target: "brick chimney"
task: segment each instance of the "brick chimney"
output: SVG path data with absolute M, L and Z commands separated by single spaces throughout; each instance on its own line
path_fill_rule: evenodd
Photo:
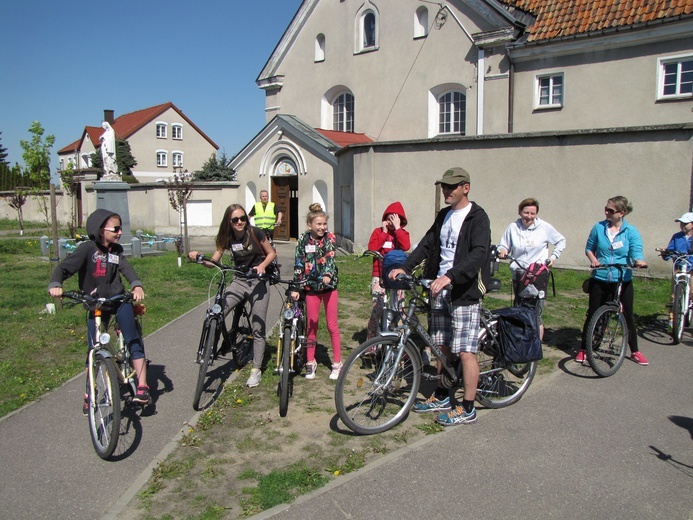
M 114 110 L 106 109 L 104 109 L 104 119 L 102 119 L 112 125 L 114 122 Z

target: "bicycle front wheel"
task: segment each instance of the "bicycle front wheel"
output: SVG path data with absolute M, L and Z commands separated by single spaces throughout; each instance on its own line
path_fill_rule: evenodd
M 674 344 L 679 344 L 682 339 L 683 332 L 686 313 L 685 290 L 684 283 L 680 282 L 676 284 L 674 291 L 673 312 L 673 325 L 672 336 Z
M 421 359 L 417 347 L 411 342 L 401 345 L 398 337 L 389 337 L 377 336 L 354 349 L 343 365 L 335 390 L 335 401 L 338 414 L 343 423 L 354 432 L 365 435 L 379 433 L 389 430 L 404 420 L 415 401 L 421 381 Z
M 93 357 L 93 363 L 91 368 L 93 375 L 93 383 L 89 389 L 89 410 L 88 414 L 91 438 L 95 450 L 99 457 L 106 459 L 112 455 L 116 448 L 120 431 L 121 406 L 119 384 L 116 366 L 112 358 L 95 353 Z
M 620 367 L 624 359 L 628 338 L 628 330 L 623 317 L 617 307 L 605 305 L 597 309 L 589 322 L 586 333 L 586 347 L 588 363 L 600 377 L 607 377 L 613 375 Z
M 479 350 L 477 357 L 480 371 L 477 389 L 476 400 L 484 407 L 494 409 L 506 407 L 519 401 L 529 387 L 535 376 L 537 368 L 537 362 L 521 363 L 509 363 L 502 356 L 486 329 L 482 328 L 479 339 Z M 489 327 L 494 338 L 498 341 L 497 322 L 492 322 Z
M 282 345 L 282 358 L 280 368 L 279 395 L 279 412 L 281 417 L 285 417 L 288 412 L 289 390 L 289 379 L 291 368 L 291 333 L 292 331 L 291 326 L 284 327 Z
M 198 374 L 193 402 L 193 408 L 196 410 L 201 410 L 200 402 L 203 392 L 212 355 L 216 348 L 216 345 L 219 339 L 220 332 L 216 318 L 212 318 L 205 321 L 201 337 L 200 344 L 197 356 L 197 362 L 199 366 Z

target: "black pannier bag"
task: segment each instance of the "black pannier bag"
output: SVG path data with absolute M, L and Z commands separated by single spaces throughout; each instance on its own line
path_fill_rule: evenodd
M 512 307 L 493 311 L 498 317 L 498 324 L 499 340 L 504 358 L 511 363 L 526 363 L 541 360 L 543 356 L 540 337 L 536 322 L 536 318 L 534 310 L 527 307 Z

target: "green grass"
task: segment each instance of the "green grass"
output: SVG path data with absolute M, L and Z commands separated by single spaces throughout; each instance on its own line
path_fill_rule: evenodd
M 0 218 L 0 231 L 13 230 L 19 230 L 20 228 L 19 221 L 16 219 L 12 219 Z M 45 229 L 46 227 L 45 222 L 39 221 L 25 221 L 24 224 L 25 230 L 34 229 Z
M 305 494 L 326 484 L 330 480 L 320 472 L 310 468 L 303 463 L 298 463 L 281 470 L 274 470 L 266 475 L 259 475 L 255 473 L 245 475 L 245 478 L 257 480 L 257 487 L 247 487 L 243 489 L 244 497 L 241 501 L 244 516 L 249 516 L 279 504 L 292 502 L 297 496 Z
M 41 257 L 38 239 L 0 238 L 0 315 L 3 325 L 0 347 L 0 417 L 52 390 L 83 370 L 86 349 L 85 330 L 85 313 L 81 307 L 65 306 L 53 315 L 42 313 L 50 299 L 46 291 L 51 272 L 51 264 Z M 202 302 L 206 295 L 211 272 L 194 264 L 186 263 L 178 269 L 176 253 L 170 252 L 163 255 L 131 260 L 132 264 L 144 284 L 147 308 L 143 323 L 145 336 Z M 337 260 L 339 268 L 340 317 L 359 317 L 341 322 L 342 345 L 348 348 L 357 345 L 365 339 L 365 328 L 370 310 L 370 277 L 371 259 L 340 255 Z M 545 325 L 553 332 L 545 338 L 552 345 L 565 350 L 573 347 L 574 337 L 580 333 L 588 298 L 579 290 L 588 273 L 556 269 L 555 273 L 556 297 L 549 295 L 545 312 Z M 635 278 L 635 310 L 639 326 L 650 323 L 665 313 L 665 305 L 669 299 L 669 280 Z M 500 295 L 490 294 L 484 304 L 491 309 L 508 306 L 509 276 L 507 266 L 502 266 L 499 275 L 503 282 L 503 290 Z M 331 356 L 329 336 L 322 316 L 318 334 L 318 343 L 327 346 Z M 221 419 L 211 414 L 200 421 L 210 427 Z M 65 289 L 77 289 L 77 280 L 76 275 L 65 283 Z M 270 349 L 275 348 L 277 341 L 273 338 L 268 341 Z M 0 227 L 9 222 L 0 220 Z M 234 402 L 226 405 L 242 406 Z
M 65 305 L 54 315 L 43 313 L 46 304 L 52 301 L 46 292 L 51 273 L 51 264 L 40 257 L 40 245 L 36 239 L 1 239 L 0 247 L 0 316 L 3 326 L 0 344 L 0 417 L 52 390 L 83 370 L 86 352 L 85 325 L 86 314 L 82 307 Z M 210 279 L 210 272 L 195 264 L 183 264 L 182 268 L 177 268 L 177 257 L 174 252 L 159 256 L 132 260 L 132 265 L 143 281 L 146 295 L 147 313 L 142 320 L 145 336 L 202 302 Z M 64 284 L 65 289 L 77 289 L 77 275 Z

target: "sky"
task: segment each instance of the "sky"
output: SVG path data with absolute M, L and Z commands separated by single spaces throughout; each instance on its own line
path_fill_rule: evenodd
M 104 109 L 114 109 L 116 118 L 120 115 L 171 101 L 231 158 L 262 129 L 265 123 L 264 94 L 255 81 L 299 7 L 302 0 L 125 0 L 106 2 L 78 0 L 4 0 L 0 9 L 0 50 L 0 144 L 7 149 L 9 164 L 23 163 L 20 140 L 30 140 L 29 127 L 38 120 L 45 130 L 44 136 L 55 135 L 55 143 L 51 150 L 51 172 L 58 166 L 57 151 L 80 138 L 85 125 L 100 126 Z

